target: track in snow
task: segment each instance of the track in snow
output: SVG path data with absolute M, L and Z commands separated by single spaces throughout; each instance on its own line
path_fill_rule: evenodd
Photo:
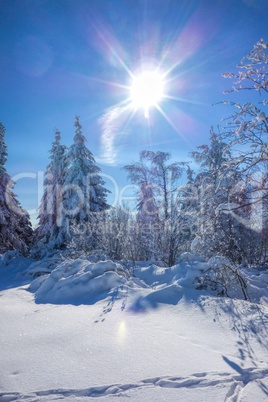
M 268 368 L 262 369 L 255 368 L 240 369 L 238 374 L 223 372 L 216 372 L 208 373 L 204 372 L 193 374 L 188 377 L 164 376 L 145 379 L 137 383 L 119 384 L 106 385 L 93 387 L 82 389 L 54 389 L 34 392 L 29 394 L 23 394 L 16 392 L 0 393 L 0 399 L 2 402 L 21 401 L 35 402 L 44 401 L 50 401 L 62 399 L 70 397 L 91 398 L 95 398 L 109 396 L 122 396 L 128 391 L 135 389 L 140 389 L 146 387 L 177 388 L 208 388 L 220 385 L 226 385 L 231 384 L 224 402 L 239 402 L 241 393 L 244 387 L 252 381 L 268 379 Z M 260 382 L 263 392 L 268 394 L 268 390 L 266 386 Z

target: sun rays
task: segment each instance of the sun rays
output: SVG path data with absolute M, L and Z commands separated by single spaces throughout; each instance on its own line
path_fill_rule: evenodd
M 191 70 L 198 66 L 189 65 L 186 60 L 192 57 L 205 41 L 201 32 L 196 27 L 197 19 L 195 15 L 184 28 L 177 37 L 170 38 L 170 42 L 161 45 L 163 49 L 159 49 L 158 43 L 155 39 L 155 49 L 150 48 L 146 53 L 146 46 L 140 43 L 140 54 L 138 58 L 127 52 L 105 25 L 95 25 L 98 40 L 97 45 L 116 73 L 111 80 L 102 80 L 103 84 L 107 85 L 111 92 L 121 99 L 105 111 L 99 121 L 101 129 L 101 141 L 102 153 L 99 159 L 102 163 L 115 164 L 123 137 L 130 135 L 130 123 L 137 117 L 141 120 L 141 111 L 144 117 L 144 124 L 151 129 L 154 113 L 159 113 L 172 129 L 185 140 L 185 135 L 181 132 L 182 124 L 177 125 L 178 120 L 169 112 L 171 104 L 177 103 L 178 113 L 180 104 L 192 103 L 201 104 L 200 100 L 189 97 L 189 83 L 192 84 L 191 75 Z

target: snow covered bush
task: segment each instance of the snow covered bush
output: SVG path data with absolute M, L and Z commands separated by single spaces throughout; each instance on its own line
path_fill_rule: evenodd
M 241 296 L 246 300 L 248 300 L 247 288 L 247 284 L 242 272 L 239 268 L 232 264 L 230 260 L 225 257 L 221 256 L 215 256 L 210 258 L 207 264 L 207 268 L 200 276 L 196 278 L 197 288 L 202 289 L 210 289 L 218 295 L 237 298 L 241 298 Z

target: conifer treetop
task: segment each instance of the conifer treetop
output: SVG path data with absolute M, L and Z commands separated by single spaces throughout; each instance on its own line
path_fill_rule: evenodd
M 59 145 L 60 145 L 61 138 L 61 134 L 59 130 L 56 128 L 55 129 L 55 142 L 52 144 L 56 146 Z
M 79 143 L 81 144 L 85 142 L 86 140 L 82 133 L 82 127 L 79 120 L 79 116 L 75 116 L 75 121 L 74 126 L 76 127 L 74 139 L 74 143 Z
M 4 136 L 5 138 L 5 128 L 1 122 L 0 123 L 0 170 L 5 170 L 4 168 L 7 158 L 7 147 L 5 143 Z
M 68 156 L 68 161 L 70 165 L 71 170 L 76 170 L 79 164 L 83 164 L 87 165 L 91 169 L 90 173 L 93 173 L 93 170 L 98 173 L 99 169 L 95 164 L 95 160 L 93 156 L 91 151 L 87 148 L 85 143 L 86 139 L 82 132 L 82 127 L 79 120 L 79 116 L 75 116 L 75 121 L 74 126 L 76 127 L 73 144 L 70 146 Z

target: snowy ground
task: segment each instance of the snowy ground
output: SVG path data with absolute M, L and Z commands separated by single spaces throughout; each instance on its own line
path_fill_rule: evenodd
M 121 275 L 116 264 L 94 265 L 84 261 L 63 263 L 59 265 L 34 263 L 28 259 L 12 259 L 9 264 L 0 267 L 0 343 L 1 347 L 0 370 L 0 401 L 55 401 L 64 399 L 68 401 L 102 400 L 137 401 L 155 401 L 254 402 L 268 401 L 268 306 L 237 300 L 213 297 L 190 286 L 185 274 L 187 268 L 182 266 L 184 280 L 174 281 L 172 271 L 151 268 L 137 270 L 138 279 L 131 281 Z M 28 290 L 35 272 L 54 269 L 53 274 L 37 278 Z M 92 297 L 85 299 L 89 288 Z

